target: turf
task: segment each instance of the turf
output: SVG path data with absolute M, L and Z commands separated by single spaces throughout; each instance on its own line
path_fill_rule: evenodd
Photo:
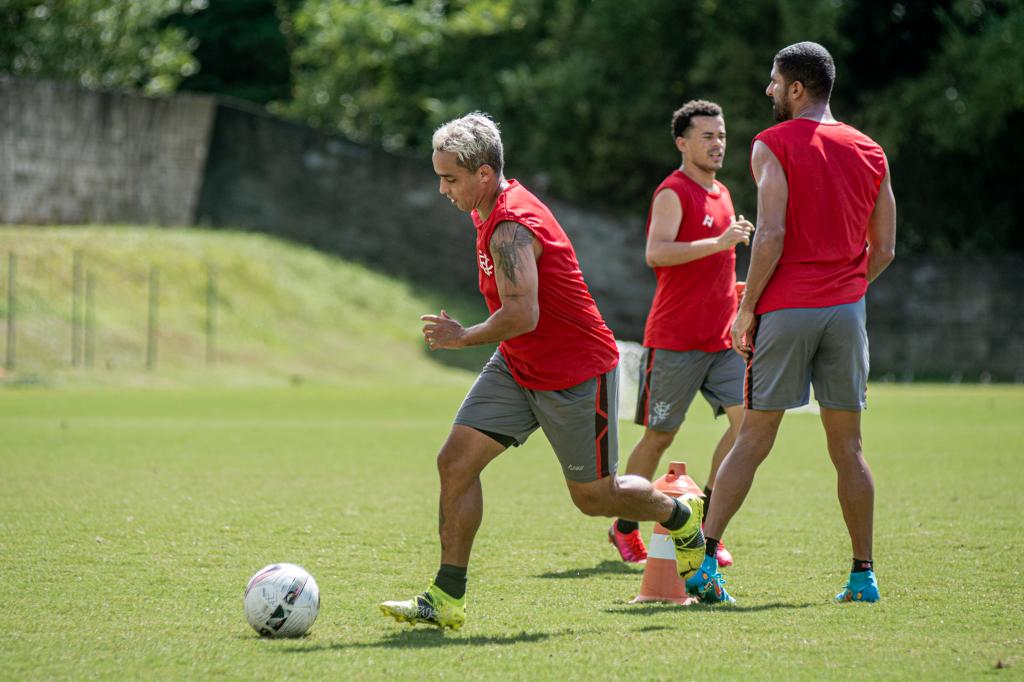
M 954 387 L 871 385 L 865 447 L 877 478 L 876 561 L 884 601 L 872 606 L 829 603 L 844 581 L 850 555 L 818 420 L 811 414 L 787 415 L 778 443 L 726 538 L 737 560 L 727 573 L 735 607 L 631 606 L 641 575 L 617 562 L 604 537 L 607 521 L 582 516 L 572 507 L 547 444 L 541 436 L 502 456 L 484 473 L 485 516 L 470 570 L 469 623 L 459 634 L 398 625 L 378 614 L 377 601 L 410 596 L 425 587 L 437 564 L 435 454 L 472 374 L 453 385 L 393 384 L 217 390 L 11 389 L 0 391 L 0 578 L 6 625 L 0 629 L 0 668 L 6 678 L 463 679 L 842 678 L 948 679 L 974 676 L 1019 677 L 1024 668 L 1021 504 L 1024 388 L 1002 386 Z M 245 623 L 241 607 L 243 586 L 254 571 L 275 560 L 301 563 L 317 577 L 324 599 L 320 617 L 306 638 L 286 641 L 261 640 Z M 696 404 L 672 452 L 702 482 L 711 448 L 721 428 Z M 628 448 L 640 431 L 623 422 L 621 440 Z

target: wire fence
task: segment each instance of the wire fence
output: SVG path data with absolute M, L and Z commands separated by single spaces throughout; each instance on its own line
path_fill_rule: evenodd
M 172 364 L 215 366 L 218 360 L 218 310 L 220 303 L 217 266 L 205 262 L 183 280 L 179 271 L 168 283 L 158 263 L 128 262 L 112 268 L 107 263 L 99 270 L 91 266 L 84 249 L 74 249 L 67 274 L 60 272 L 67 259 L 51 254 L 24 256 L 13 250 L 7 252 L 5 290 L 1 296 L 4 330 L 3 368 L 7 372 L 65 368 L 94 369 L 99 360 L 104 368 L 143 368 L 154 371 L 162 362 L 162 343 L 170 342 Z M 176 298 L 170 327 L 161 327 L 161 311 L 170 287 Z

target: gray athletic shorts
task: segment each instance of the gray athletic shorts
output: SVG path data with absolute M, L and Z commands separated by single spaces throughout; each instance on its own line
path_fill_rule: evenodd
M 809 402 L 811 383 L 817 400 L 824 407 L 841 410 L 860 411 L 866 408 L 866 388 L 869 365 L 865 302 L 863 298 L 853 303 L 822 308 L 795 308 L 778 310 L 758 315 L 753 340 L 753 352 L 747 363 L 745 382 L 745 407 L 758 410 L 782 410 L 805 405 Z
M 715 417 L 724 414 L 727 407 L 743 405 L 744 360 L 731 349 L 713 353 L 698 351 L 678 351 L 645 348 L 640 367 L 639 387 L 635 423 L 660 432 L 675 432 L 681 425 L 696 393 L 699 389 L 711 407 Z
M 461 406 L 453 422 L 477 429 L 490 435 L 504 436 L 514 440 L 513 445 L 523 444 L 538 427 L 542 429 L 560 462 L 566 479 L 579 482 L 591 482 L 617 473 L 617 421 L 618 383 L 615 369 L 564 390 L 546 391 L 526 389 L 515 381 L 500 351 L 496 351 L 483 369 Z

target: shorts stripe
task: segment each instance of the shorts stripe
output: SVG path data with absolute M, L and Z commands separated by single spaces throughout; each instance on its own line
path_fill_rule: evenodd
M 642 394 L 637 402 L 636 415 L 635 413 L 634 423 L 645 426 L 648 424 L 651 383 L 651 379 L 653 368 L 656 349 L 652 348 L 647 350 L 647 360 L 642 379 Z
M 752 366 L 754 355 L 757 331 L 760 323 L 761 316 L 757 315 L 754 319 L 754 323 L 750 333 L 750 352 L 746 362 L 744 400 L 744 407 L 747 409 L 753 409 L 752 404 L 753 379 L 752 372 Z
M 597 380 L 596 402 L 595 409 L 595 442 L 596 470 L 600 479 L 609 476 L 608 462 L 609 446 L 608 402 L 607 385 L 604 375 L 598 375 Z

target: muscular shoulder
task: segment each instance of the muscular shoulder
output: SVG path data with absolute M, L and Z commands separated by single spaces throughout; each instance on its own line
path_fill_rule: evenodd
M 496 225 L 492 233 L 490 242 L 493 247 L 498 244 L 510 243 L 521 244 L 528 244 L 532 242 L 533 236 L 532 232 L 525 224 L 512 220 L 504 220 Z

